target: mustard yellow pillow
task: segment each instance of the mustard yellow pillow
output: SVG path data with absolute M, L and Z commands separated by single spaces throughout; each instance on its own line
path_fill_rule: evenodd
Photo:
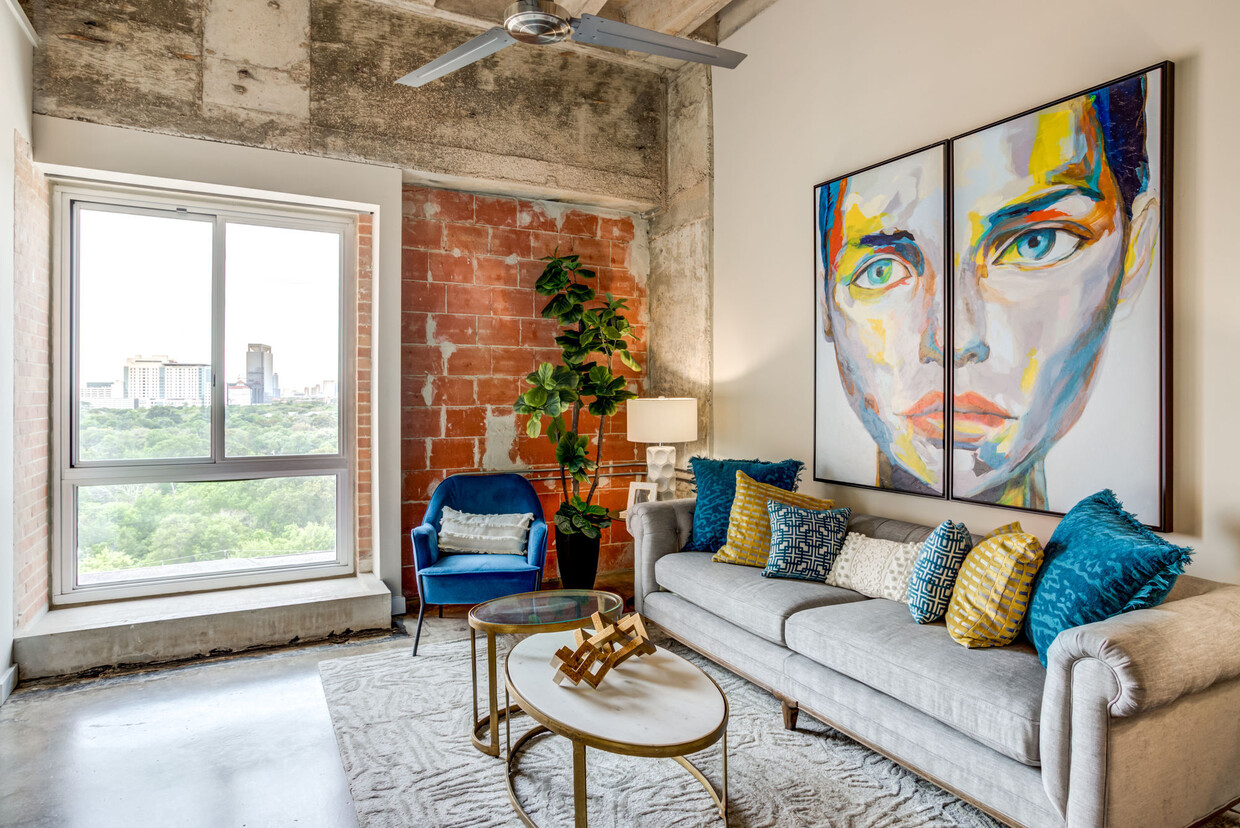
M 1020 530 L 1019 524 L 1010 524 L 994 531 L 979 543 L 968 553 L 957 577 L 946 616 L 948 632 L 954 640 L 968 648 L 980 648 L 1004 646 L 1013 642 L 1019 634 L 1030 602 L 1034 577 L 1043 559 L 1043 549 L 1036 537 Z
M 767 502 L 771 501 L 813 510 L 828 510 L 833 508 L 832 501 L 792 492 L 770 485 L 758 482 L 743 472 L 736 471 L 736 493 L 731 509 L 725 544 L 713 557 L 712 561 L 759 567 L 766 567 L 770 549 L 771 531 Z

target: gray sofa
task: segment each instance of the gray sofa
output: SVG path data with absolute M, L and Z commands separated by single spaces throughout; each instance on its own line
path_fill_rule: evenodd
M 916 625 L 906 605 L 812 582 L 762 578 L 758 568 L 712 563 L 710 554 L 680 551 L 690 537 L 694 500 L 675 500 L 635 505 L 627 520 L 635 542 L 636 608 L 672 636 L 782 700 L 785 726 L 792 728 L 801 709 L 1012 826 L 1090 828 L 1187 827 L 1240 801 L 1240 587 L 1184 576 L 1163 605 L 1065 631 L 1052 645 L 1046 670 L 1029 644 L 971 651 L 951 641 L 943 624 Z M 906 542 L 924 540 L 932 528 L 866 515 L 855 515 L 850 528 L 870 536 Z

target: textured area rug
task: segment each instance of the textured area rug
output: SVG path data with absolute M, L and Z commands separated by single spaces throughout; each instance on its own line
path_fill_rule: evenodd
M 454 826 L 521 826 L 504 791 L 504 761 L 481 754 L 470 744 L 471 690 L 467 641 L 425 645 L 414 660 L 407 649 L 321 662 L 321 678 L 362 828 Z M 699 665 L 721 685 L 729 700 L 729 826 L 849 826 L 855 828 L 943 826 L 998 826 L 997 822 L 947 793 L 804 714 L 796 732 L 783 730 L 779 703 L 767 693 L 676 643 L 669 647 Z M 596 828 L 643 826 L 721 826 L 708 795 L 686 771 L 671 760 L 624 757 L 590 749 L 587 758 L 590 825 Z M 516 789 L 529 814 L 542 826 L 568 826 L 573 822 L 570 742 L 552 734 L 535 738 L 521 751 Z M 690 757 L 717 786 L 721 775 L 719 744 Z M 524 715 L 513 717 L 512 741 L 535 724 Z M 485 663 L 479 646 L 479 679 L 485 683 Z

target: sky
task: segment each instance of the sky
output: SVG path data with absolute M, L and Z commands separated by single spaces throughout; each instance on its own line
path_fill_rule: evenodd
M 82 208 L 80 212 L 80 259 L 79 284 L 81 381 L 121 380 L 126 357 L 163 354 L 177 361 L 211 363 L 211 260 L 213 223 L 191 217 L 139 215 Z M 244 379 L 246 345 L 260 342 L 272 346 L 274 368 L 284 393 L 337 378 L 340 237 L 334 233 L 227 222 L 225 230 L 225 380 Z

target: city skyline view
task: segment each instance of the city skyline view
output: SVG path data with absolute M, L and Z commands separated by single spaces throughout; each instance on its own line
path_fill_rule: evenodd
M 186 214 L 152 215 L 85 209 L 80 211 L 79 282 L 80 331 L 78 384 L 123 381 L 126 359 L 161 356 L 181 364 L 211 364 L 211 300 L 213 223 Z M 340 235 L 328 232 L 229 222 L 225 226 L 225 356 L 222 380 L 230 384 L 246 378 L 246 352 L 251 342 L 271 346 L 275 372 L 285 393 L 338 382 Z

